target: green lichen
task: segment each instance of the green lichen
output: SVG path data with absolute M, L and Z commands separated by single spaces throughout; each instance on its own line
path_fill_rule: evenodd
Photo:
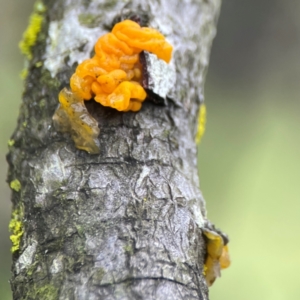
M 90 28 L 94 28 L 99 27 L 100 24 L 103 23 L 103 19 L 105 18 L 105 14 L 96 15 L 88 13 L 83 13 L 78 16 L 78 20 L 81 25 Z M 120 0 L 112 0 L 108 1 L 104 1 L 104 3 L 99 3 L 97 7 L 98 11 L 108 11 L 114 9 L 117 4 Z M 90 4 L 91 0 L 83 0 L 83 3 L 87 8 Z
M 10 141 L 9 139 L 7 143 L 9 147 L 10 147 L 14 146 L 15 142 L 13 139 L 10 139 Z
M 205 104 L 201 104 L 199 111 L 198 118 L 198 124 L 197 131 L 195 139 L 195 140 L 198 145 L 200 143 L 203 136 L 205 132 L 206 124 L 206 108 Z
M 24 80 L 27 78 L 28 74 L 28 70 L 29 69 L 25 68 L 20 72 L 20 77 L 23 81 Z
M 36 63 L 35 62 L 35 67 L 38 68 L 42 66 L 43 64 L 43 62 L 39 61 Z
M 166 138 L 169 136 L 170 132 L 170 130 L 164 130 L 162 134 L 163 137 Z
M 17 192 L 19 192 L 21 189 L 21 184 L 18 179 L 16 179 L 10 182 L 10 188 Z
M 47 69 L 42 69 L 42 73 L 40 81 L 41 85 L 45 85 L 49 87 L 51 89 L 57 89 L 59 88 L 61 84 L 59 80 L 55 77 L 53 79 L 50 73 Z
M 45 107 L 46 105 L 46 99 L 42 99 L 39 103 L 39 106 L 41 109 Z
M 100 24 L 101 20 L 101 16 L 98 15 L 88 14 L 83 13 L 78 16 L 78 20 L 81 25 L 90 28 L 94 28 L 98 26 Z
M 134 253 L 132 245 L 128 244 L 129 245 L 124 246 L 124 248 L 123 248 L 125 252 L 126 252 L 132 256 Z
M 41 29 L 44 17 L 44 13 L 46 10 L 46 8 L 43 3 L 39 1 L 35 4 L 33 13 L 31 15 L 29 20 L 29 24 L 23 35 L 23 37 L 19 44 L 19 47 L 23 55 L 24 54 L 30 61 L 32 58 L 32 48 L 35 44 L 37 40 L 38 35 Z M 27 75 L 26 74 L 23 70 L 23 76 Z
M 84 236 L 84 230 L 82 226 L 78 225 L 75 224 L 76 229 L 79 236 L 82 237 Z
M 38 265 L 38 260 L 36 260 L 32 265 L 31 264 L 27 270 L 27 274 L 28 276 L 32 276 L 36 270 Z
M 102 3 L 99 3 L 98 8 L 98 9 L 106 11 L 105 10 L 113 9 L 119 1 L 120 0 L 109 0 L 111 1 L 106 1 Z M 123 2 L 126 2 L 126 0 L 123 0 Z
M 15 209 L 12 213 L 12 217 L 9 224 L 9 230 L 11 234 L 10 237 L 10 239 L 12 243 L 11 252 L 14 253 L 20 249 L 20 246 L 21 238 L 24 232 L 23 229 L 23 224 L 21 220 L 23 217 L 23 213 L 22 209 L 18 208 L 19 209 Z
M 94 284 L 98 284 L 101 283 L 102 280 L 106 272 L 105 271 L 103 268 L 100 268 L 96 269 L 93 273 L 92 277 L 92 281 Z
M 50 284 L 46 284 L 46 285 L 39 287 L 34 286 L 33 291 L 28 292 L 25 299 L 27 300 L 32 299 L 38 299 L 57 300 L 59 295 L 59 289 L 54 286 Z

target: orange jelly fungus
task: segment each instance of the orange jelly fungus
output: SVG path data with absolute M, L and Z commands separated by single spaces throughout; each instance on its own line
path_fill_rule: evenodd
M 102 105 L 114 108 L 120 111 L 137 111 L 141 109 L 141 106 L 147 95 L 144 89 L 141 85 L 142 75 L 142 68 L 139 59 L 139 54 L 144 50 L 154 53 L 159 58 L 167 62 L 170 61 L 172 53 L 172 46 L 166 41 L 164 36 L 154 29 L 143 27 L 131 20 L 124 20 L 114 26 L 111 33 L 108 33 L 99 38 L 95 46 L 95 55 L 90 59 L 88 59 L 79 64 L 75 72 L 70 79 L 71 91 L 84 100 L 89 100 L 93 98 Z
M 208 287 L 212 285 L 216 278 L 220 276 L 220 270 L 230 267 L 230 259 L 227 245 L 224 245 L 224 242 L 222 236 L 215 232 L 208 230 L 203 230 L 204 235 L 207 239 L 207 257 L 204 266 L 204 273 Z
M 89 100 L 93 98 L 98 102 L 104 106 L 111 107 L 120 111 L 139 111 L 147 95 L 144 89 L 141 85 L 142 79 L 142 67 L 139 61 L 139 54 L 144 50 L 154 53 L 159 58 L 169 63 L 172 53 L 172 47 L 159 32 L 153 29 L 141 26 L 135 22 L 126 20 L 115 25 L 111 32 L 99 38 L 95 46 L 95 56 L 80 63 L 70 80 L 71 92 L 64 88 L 59 95 L 59 100 L 60 104 L 53 117 L 53 122 L 58 131 L 69 132 L 77 148 L 95 154 L 100 152 L 100 146 L 98 138 L 99 132 L 98 123 L 89 113 L 84 104 L 84 100 Z
M 100 130 L 98 127 L 98 123 L 88 112 L 83 100 L 70 91 L 65 88 L 59 93 L 59 99 L 60 105 L 57 109 L 53 117 L 53 121 L 54 125 L 59 131 L 64 132 L 69 132 L 75 144 L 78 149 L 84 150 L 92 154 L 99 153 L 100 147 L 98 137 Z

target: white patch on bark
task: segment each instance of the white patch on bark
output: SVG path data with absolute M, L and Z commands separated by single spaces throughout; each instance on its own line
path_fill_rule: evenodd
M 50 268 L 50 272 L 53 274 L 59 273 L 60 272 L 64 269 L 63 268 L 62 256 L 60 256 L 54 259 Z
M 151 170 L 149 167 L 145 166 L 142 167 L 142 172 L 141 172 L 139 177 L 137 181 L 136 182 L 136 192 L 141 189 L 142 185 L 144 181 L 148 176 Z
M 15 265 L 17 274 L 19 274 L 22 269 L 26 268 L 32 264 L 34 256 L 36 252 L 37 242 L 34 240 L 30 245 L 26 247 L 26 248 L 20 256 L 17 261 Z
M 68 180 L 72 174 L 71 173 L 71 168 L 68 167 L 74 163 L 74 158 L 71 154 L 67 159 L 60 157 L 59 153 L 51 153 L 52 149 L 48 149 L 43 156 L 39 161 L 40 162 L 33 165 L 33 173 L 31 177 L 36 190 L 35 202 L 41 206 L 48 206 L 45 202 L 47 196 L 51 195 L 55 191 L 58 189 L 63 189 L 70 184 Z M 50 154 L 48 152 L 49 150 Z
M 74 8 L 69 10 L 61 20 L 50 22 L 46 49 L 44 66 L 48 69 L 52 77 L 55 77 L 60 70 L 65 64 L 65 59 L 69 57 L 67 64 L 71 67 L 75 62 L 80 63 L 84 60 L 90 58 L 90 54 L 98 38 L 106 32 L 100 28 L 89 28 L 82 26 L 79 22 L 78 17 L 80 13 L 74 4 Z
M 174 87 L 176 80 L 176 71 L 173 59 L 169 64 L 162 60 L 157 58 L 157 56 L 151 53 L 147 52 L 146 55 L 147 66 L 147 70 L 149 74 L 149 78 L 148 87 L 153 92 L 163 98 L 167 96 L 170 90 Z

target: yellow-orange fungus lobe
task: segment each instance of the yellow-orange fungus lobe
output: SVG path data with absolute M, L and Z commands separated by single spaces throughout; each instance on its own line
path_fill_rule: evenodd
M 231 262 L 230 259 L 228 247 L 227 245 L 223 247 L 221 256 L 219 260 L 220 262 L 221 269 L 224 269 L 229 267 Z
M 205 276 L 208 287 L 212 285 L 216 278 L 220 276 L 221 269 L 229 268 L 230 264 L 230 259 L 227 245 L 224 245 L 223 237 L 216 232 L 209 230 L 203 230 L 204 235 L 207 239 L 207 255 L 204 268 L 205 270 Z
M 156 30 L 141 26 L 135 22 L 130 20 L 124 20 L 114 26 L 111 33 L 108 33 L 98 39 L 95 46 L 95 55 L 93 58 L 86 60 L 79 65 L 70 80 L 70 84 L 72 92 L 84 100 L 89 100 L 93 97 L 98 102 L 105 106 L 111 107 L 121 111 L 137 111 L 141 109 L 141 104 L 146 98 L 146 93 L 140 82 L 142 78 L 142 68 L 139 59 L 139 54 L 144 50 L 154 53 L 159 58 L 169 62 L 172 54 L 172 46 L 166 41 L 164 36 Z
M 72 90 L 74 94 L 75 94 L 79 97 L 86 100 L 91 99 L 92 96 L 91 91 L 91 86 L 94 80 L 91 76 L 88 75 L 84 77 L 81 77 L 75 73 L 74 73 L 71 78 L 70 81 L 71 90 Z
M 78 149 L 84 150 L 92 154 L 99 153 L 100 149 L 99 141 L 97 139 L 100 132 L 97 121 L 90 115 L 85 106 L 83 99 L 78 96 L 65 88 L 59 93 L 59 100 L 60 104 L 53 117 L 53 121 L 55 126 L 59 131 L 66 132 L 70 132 L 73 140 L 75 144 Z

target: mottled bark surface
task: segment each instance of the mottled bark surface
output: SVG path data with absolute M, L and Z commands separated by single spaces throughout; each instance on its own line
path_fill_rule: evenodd
M 10 167 L 8 181 L 19 179 L 22 187 L 20 191 L 13 191 L 12 201 L 14 206 L 22 209 L 24 214 L 22 220 L 24 230 L 19 249 L 13 256 L 12 281 L 13 299 L 208 299 L 207 287 L 202 273 L 205 248 L 201 230 L 206 218 L 205 204 L 200 191 L 197 170 L 195 136 L 199 106 L 203 99 L 203 85 L 220 4 L 220 0 L 141 0 L 127 1 L 95 0 L 49 0 L 43 2 L 47 7 L 43 24 L 37 43 L 33 48 L 33 58 L 30 62 L 17 129 L 12 138 L 15 142 L 8 156 Z M 149 26 L 159 29 L 175 47 L 173 58 L 177 74 L 177 81 L 169 96 L 166 106 L 160 106 L 148 101 L 144 103 L 141 111 L 137 113 L 123 113 L 104 108 L 92 101 L 87 104 L 89 110 L 99 123 L 101 150 L 100 155 L 92 155 L 76 149 L 69 135 L 56 132 L 52 125 L 52 116 L 58 103 L 57 96 L 61 88 L 68 85 L 69 78 L 78 62 L 90 56 L 93 45 L 99 36 L 105 32 L 117 14 L 130 10 L 138 13 L 142 7 L 150 18 Z

